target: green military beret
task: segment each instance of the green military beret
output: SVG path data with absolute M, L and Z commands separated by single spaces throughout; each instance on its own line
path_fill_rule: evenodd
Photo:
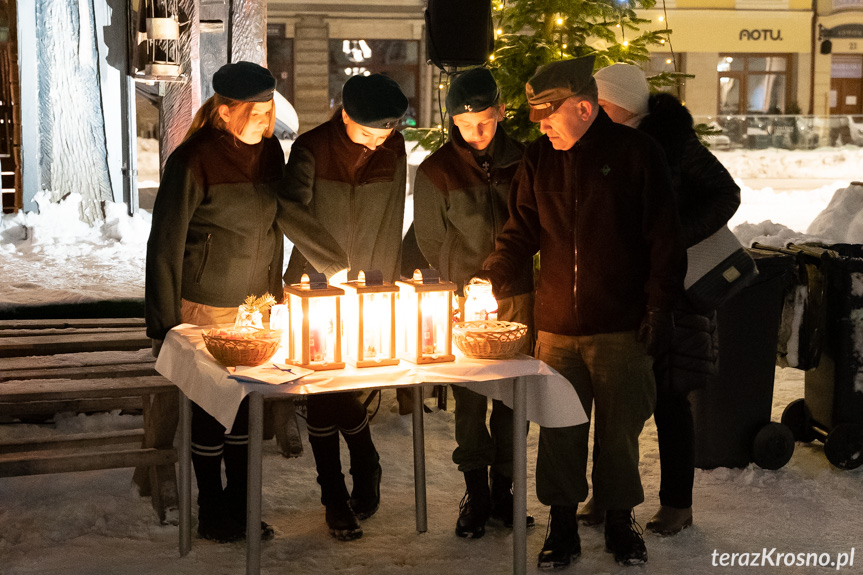
M 239 61 L 234 63 L 228 63 L 217 70 L 213 76 L 212 83 L 215 93 L 233 100 L 248 102 L 266 102 L 272 99 L 276 84 L 276 80 L 267 69 L 257 64 L 246 61 Z
M 471 113 L 480 112 L 494 105 L 499 101 L 500 95 L 499 89 L 491 72 L 484 68 L 473 68 L 456 74 L 453 79 L 446 97 L 446 109 L 450 116 L 454 116 L 464 113 Z
M 540 68 L 526 84 L 526 95 L 531 108 L 530 113 L 530 120 L 536 122 L 552 114 L 568 98 L 581 92 L 588 84 L 592 76 L 595 57 L 591 55 L 574 59 L 552 62 Z
M 372 128 L 385 129 L 396 128 L 408 108 L 408 101 L 397 83 L 389 77 L 379 74 L 374 74 L 367 76 L 358 75 L 351 77 L 342 87 L 342 103 L 345 111 L 351 119 L 361 125 Z

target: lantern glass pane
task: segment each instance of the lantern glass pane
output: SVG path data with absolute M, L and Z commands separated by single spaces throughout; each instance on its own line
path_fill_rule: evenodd
M 402 326 L 399 331 L 403 340 L 402 348 L 407 355 L 415 358 L 418 354 L 417 346 L 418 340 L 417 336 L 418 330 L 417 320 L 418 294 L 412 290 L 402 289 L 399 295 L 399 310 L 398 319 Z
M 302 329 L 303 323 L 303 319 L 302 302 L 301 298 L 293 294 L 288 294 L 291 323 L 290 327 L 293 340 L 293 346 L 289 353 L 289 357 L 300 362 L 303 357 L 302 351 L 303 337 Z
M 379 360 L 390 357 L 391 319 L 390 298 L 392 294 L 384 293 L 371 293 L 363 295 L 363 359 Z
M 450 292 L 426 292 L 421 294 L 422 337 L 421 336 L 422 355 L 440 355 L 446 353 L 445 344 L 447 332 L 448 314 L 448 299 L 451 295 Z
M 336 297 L 322 297 L 320 298 L 310 298 L 309 303 L 309 358 L 311 362 L 322 362 L 329 363 L 335 361 L 336 338 Z

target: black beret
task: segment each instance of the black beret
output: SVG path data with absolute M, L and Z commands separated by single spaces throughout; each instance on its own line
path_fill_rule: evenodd
M 347 80 L 342 89 L 342 103 L 345 111 L 350 119 L 361 125 L 372 128 L 385 129 L 396 128 L 408 108 L 408 101 L 397 83 L 389 77 L 379 74 L 373 74 L 368 76 L 356 75 Z
M 530 120 L 536 122 L 550 115 L 568 98 L 581 92 L 588 84 L 592 77 L 595 57 L 591 55 L 585 57 L 553 62 L 541 67 L 529 81 L 526 85 L 526 96 L 531 107 L 530 114 Z
M 234 100 L 246 102 L 266 102 L 272 99 L 276 81 L 272 74 L 265 68 L 257 64 L 246 61 L 224 64 L 213 76 L 212 83 L 214 91 L 221 96 Z
M 446 108 L 450 116 L 455 116 L 464 113 L 471 113 L 480 112 L 492 106 L 499 101 L 500 93 L 498 87 L 491 72 L 487 69 L 479 67 L 455 74 L 446 97 Z

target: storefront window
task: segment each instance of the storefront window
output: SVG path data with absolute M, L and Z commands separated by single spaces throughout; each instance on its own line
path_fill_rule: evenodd
M 267 66 L 276 79 L 276 90 L 290 102 L 294 101 L 294 80 L 293 71 L 294 67 L 293 38 L 285 38 L 285 24 L 277 23 L 267 23 Z
M 859 8 L 863 7 L 863 0 L 833 0 L 833 9 L 838 10 L 852 8 Z
M 331 39 L 329 43 L 329 86 L 330 108 L 333 109 L 341 104 L 341 89 L 345 81 L 353 75 L 369 75 L 375 73 L 385 74 L 397 82 L 408 99 L 409 105 L 403 124 L 407 126 L 416 126 L 419 112 L 419 42 L 408 40 L 382 40 L 348 39 L 335 40 Z
M 717 66 L 719 84 L 718 113 L 723 114 L 780 114 L 785 112 L 786 103 L 790 98 L 789 92 L 788 69 L 789 55 L 720 54 Z

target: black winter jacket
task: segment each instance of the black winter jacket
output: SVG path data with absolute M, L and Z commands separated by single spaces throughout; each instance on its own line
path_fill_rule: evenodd
M 546 135 L 528 146 L 513 184 L 514 188 L 510 196 L 510 217 L 497 239 L 496 249 L 482 265 L 499 278 L 514 278 L 523 259 L 541 249 L 541 269 L 536 295 L 535 313 L 536 329 L 562 335 L 586 335 L 637 330 L 648 306 L 671 312 L 681 292 L 686 263 L 668 169 L 662 150 L 653 139 L 631 128 L 613 123 L 601 108 L 587 131 L 568 151 L 556 151 Z
M 727 170 L 699 141 L 694 131 L 692 118 L 688 110 L 673 95 L 663 93 L 651 95 L 649 102 L 649 114 L 639 122 L 638 129 L 654 137 L 663 146 L 671 170 L 685 244 L 690 247 L 711 235 L 727 223 L 740 205 L 740 190 Z M 703 387 L 716 372 L 718 356 L 718 333 L 714 313 L 700 313 L 683 297 L 674 312 L 675 324 L 670 353 L 656 361 L 654 366 L 658 388 L 663 391 L 684 392 Z
M 277 138 L 266 138 L 256 145 L 244 144 L 225 131 L 205 126 L 176 148 L 167 161 L 154 207 L 146 261 L 145 299 L 147 336 L 161 341 L 171 328 L 181 323 L 180 298 L 215 307 L 238 307 L 247 296 L 270 292 L 280 299 L 282 291 L 283 232 L 329 275 L 347 266 L 347 258 L 336 242 L 310 214 L 308 208 L 287 198 L 280 185 L 284 168 L 284 156 Z

